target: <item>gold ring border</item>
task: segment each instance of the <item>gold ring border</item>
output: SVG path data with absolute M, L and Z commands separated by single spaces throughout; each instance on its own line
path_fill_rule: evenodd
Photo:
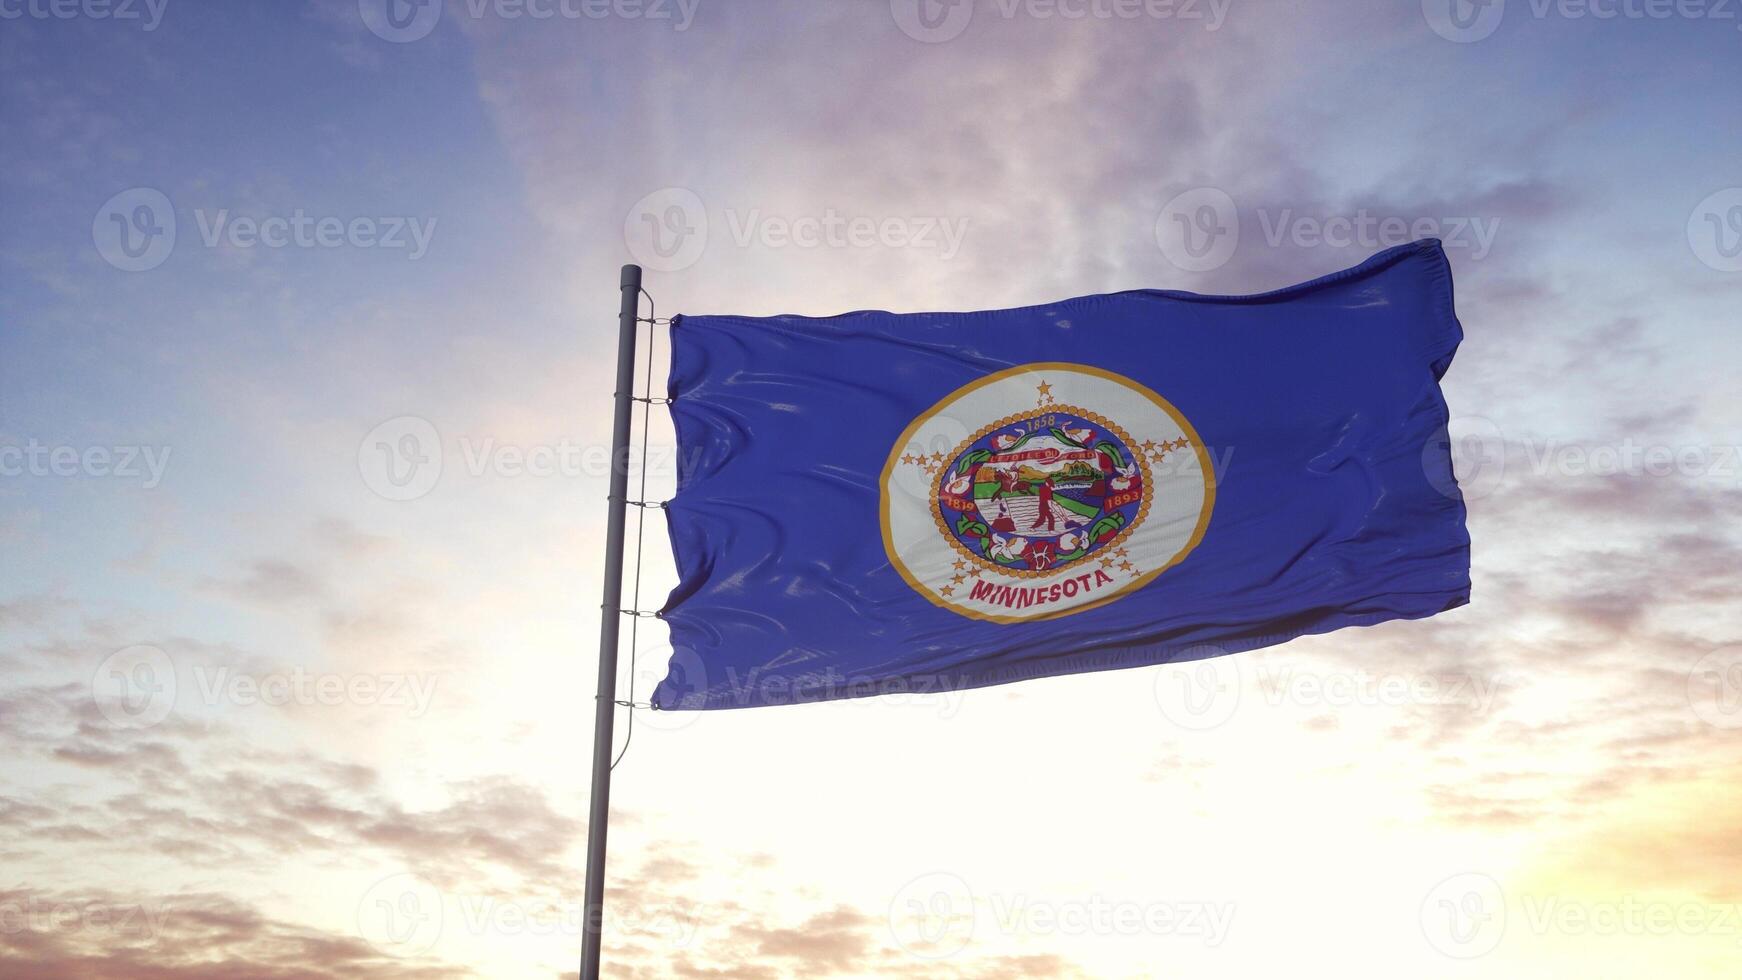
M 1103 545 L 1100 550 L 1110 549 L 1140 526 L 1149 513 L 1153 486 L 1149 464 L 1126 430 L 1097 413 L 1073 405 L 1048 405 L 1031 411 L 1009 416 L 983 428 L 956 447 L 951 456 L 952 464 L 971 445 L 993 432 L 1039 413 L 1054 411 L 1070 414 L 1089 420 L 1114 433 L 1142 467 L 1144 491 L 1137 518 Z M 1047 570 L 1013 569 L 989 561 L 964 546 L 950 528 L 941 511 L 938 495 L 933 492 L 931 510 L 937 527 L 959 554 L 975 563 L 999 574 L 1021 578 L 1047 578 L 1080 566 L 1069 565 Z
M 1011 624 L 1044 621 L 1094 609 L 1112 602 L 1145 585 L 1163 572 L 1182 562 L 1202 541 L 1208 529 L 1216 495 L 1216 485 L 1207 449 L 1194 427 L 1175 407 L 1148 388 L 1118 374 L 1088 365 L 1069 362 L 1033 362 L 987 375 L 951 392 L 913 420 L 898 438 L 881 472 L 879 517 L 881 534 L 887 557 L 908 585 L 933 604 L 966 618 L 984 621 Z M 1041 373 L 1049 370 L 1077 372 L 1094 376 L 1122 385 L 1144 396 L 1170 416 L 1189 438 L 1198 457 L 1204 480 L 1205 493 L 1198 523 L 1192 535 L 1176 555 L 1166 564 L 1140 576 L 1113 592 L 1089 603 L 1052 613 L 1023 617 L 988 614 L 957 607 L 921 584 L 900 559 L 893 544 L 889 518 L 890 495 L 889 482 L 900 456 L 919 428 L 956 400 L 982 387 L 1016 376 Z

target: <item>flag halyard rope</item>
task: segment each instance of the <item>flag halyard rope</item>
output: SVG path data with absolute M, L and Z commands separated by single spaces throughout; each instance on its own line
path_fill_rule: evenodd
M 658 618 L 659 612 L 640 609 L 646 514 L 649 509 L 666 510 L 667 501 L 647 501 L 647 470 L 652 406 L 656 404 L 671 404 L 671 398 L 657 398 L 651 394 L 656 327 L 670 324 L 670 318 L 657 317 L 654 298 L 643 288 L 640 293 L 648 299 L 650 316 L 636 320 L 649 326 L 643 394 L 637 395 L 631 392 L 631 400 L 642 405 L 639 489 L 637 495 L 640 499 L 624 502 L 638 509 L 635 549 L 635 567 L 630 606 L 620 612 L 631 617 L 629 663 L 629 688 L 626 698 L 613 700 L 614 705 L 629 708 L 623 745 L 609 767 L 612 772 L 623 760 L 633 739 L 635 715 L 638 709 L 651 709 L 651 702 L 636 702 L 635 697 L 639 621 L 644 618 Z

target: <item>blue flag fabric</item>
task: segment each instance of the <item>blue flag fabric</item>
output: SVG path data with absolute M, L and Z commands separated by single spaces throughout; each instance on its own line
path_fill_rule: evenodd
M 657 709 L 722 709 L 904 692 L 932 692 L 1233 653 L 1345 627 L 1426 617 L 1468 602 L 1470 545 L 1447 442 L 1447 409 L 1438 385 L 1461 340 L 1448 263 L 1438 240 L 1392 248 L 1347 271 L 1259 296 L 1217 296 L 1143 289 L 1012 310 L 930 314 L 852 313 L 828 318 L 687 316 L 674 319 L 670 393 L 680 459 L 679 488 L 667 511 L 680 582 L 661 613 L 671 629 L 673 658 L 651 701 Z

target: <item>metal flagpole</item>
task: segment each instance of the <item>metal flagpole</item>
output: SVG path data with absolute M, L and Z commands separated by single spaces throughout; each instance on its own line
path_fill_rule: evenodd
M 596 697 L 591 798 L 589 810 L 581 980 L 597 980 L 599 973 L 612 745 L 613 739 L 619 626 L 622 616 L 622 575 L 627 504 L 629 444 L 642 269 L 637 265 L 626 265 L 621 269 L 618 355 L 612 441 L 608 521 L 605 552 L 605 574 L 601 620 L 598 684 Z

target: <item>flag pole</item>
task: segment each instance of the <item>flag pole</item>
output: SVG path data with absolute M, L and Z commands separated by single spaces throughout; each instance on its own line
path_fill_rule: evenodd
M 640 265 L 623 265 L 620 276 L 619 338 L 614 408 L 603 593 L 587 849 L 583 945 L 580 980 L 599 980 L 612 743 L 613 739 L 619 627 L 622 616 L 622 576 L 627 503 L 629 443 L 634 379 L 633 375 L 642 274 Z

